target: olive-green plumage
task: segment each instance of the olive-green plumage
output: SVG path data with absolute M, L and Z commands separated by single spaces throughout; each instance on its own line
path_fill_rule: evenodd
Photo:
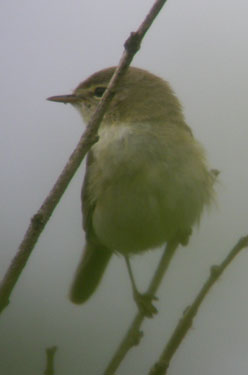
M 192 227 L 199 220 L 203 210 L 213 199 L 213 177 L 207 167 L 203 149 L 195 139 L 183 116 L 181 105 L 167 82 L 145 70 L 130 67 L 117 90 L 100 126 L 99 133 L 99 140 L 92 148 L 88 156 L 86 173 L 82 195 L 82 207 L 87 244 L 72 287 L 71 298 L 75 303 L 81 303 L 88 299 L 97 286 L 112 254 L 118 252 L 123 254 L 138 253 L 161 245 L 166 242 L 177 241 L 182 244 L 186 243 Z M 115 69 L 114 67 L 95 73 L 77 87 L 72 95 L 51 98 L 51 100 L 72 103 L 80 112 L 87 123 L 90 119 Z

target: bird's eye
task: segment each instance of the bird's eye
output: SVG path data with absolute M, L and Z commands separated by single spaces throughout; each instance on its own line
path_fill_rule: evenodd
M 96 87 L 94 91 L 94 96 L 98 98 L 101 98 L 103 95 L 106 89 L 106 87 Z

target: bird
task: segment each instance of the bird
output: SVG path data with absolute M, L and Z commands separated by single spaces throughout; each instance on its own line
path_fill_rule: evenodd
M 70 296 L 71 301 L 76 304 L 85 303 L 94 293 L 100 283 L 106 268 L 114 253 L 123 255 L 129 265 L 129 257 L 163 245 L 175 242 L 183 245 L 187 244 L 194 225 L 198 223 L 205 208 L 214 200 L 213 175 L 209 168 L 203 147 L 195 138 L 191 129 L 186 122 L 180 102 L 167 81 L 148 71 L 137 67 L 129 67 L 118 87 L 103 118 L 98 131 L 99 139 L 91 148 L 87 156 L 86 169 L 82 191 L 83 228 L 86 235 L 86 244 L 71 287 Z M 77 86 L 72 94 L 53 96 L 47 100 L 62 103 L 70 103 L 82 116 L 84 122 L 88 123 L 109 84 L 116 67 L 111 67 L 96 72 Z

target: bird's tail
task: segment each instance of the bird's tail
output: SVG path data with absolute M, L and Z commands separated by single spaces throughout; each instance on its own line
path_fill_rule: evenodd
M 74 281 L 73 281 L 70 293 L 70 300 L 76 304 L 80 304 L 86 302 L 95 291 L 100 282 L 105 269 L 111 257 L 112 252 L 104 246 L 98 243 L 88 241 L 84 249 L 83 255 L 75 275 Z

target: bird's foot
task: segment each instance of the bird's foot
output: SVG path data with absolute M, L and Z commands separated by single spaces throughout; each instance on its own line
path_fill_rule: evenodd
M 135 292 L 134 297 L 136 303 L 141 314 L 148 318 L 152 318 L 153 316 L 154 315 L 158 313 L 158 312 L 157 308 L 153 305 L 152 301 L 157 300 L 159 299 L 155 296 L 151 294 L 147 293 L 142 294 L 138 292 Z

